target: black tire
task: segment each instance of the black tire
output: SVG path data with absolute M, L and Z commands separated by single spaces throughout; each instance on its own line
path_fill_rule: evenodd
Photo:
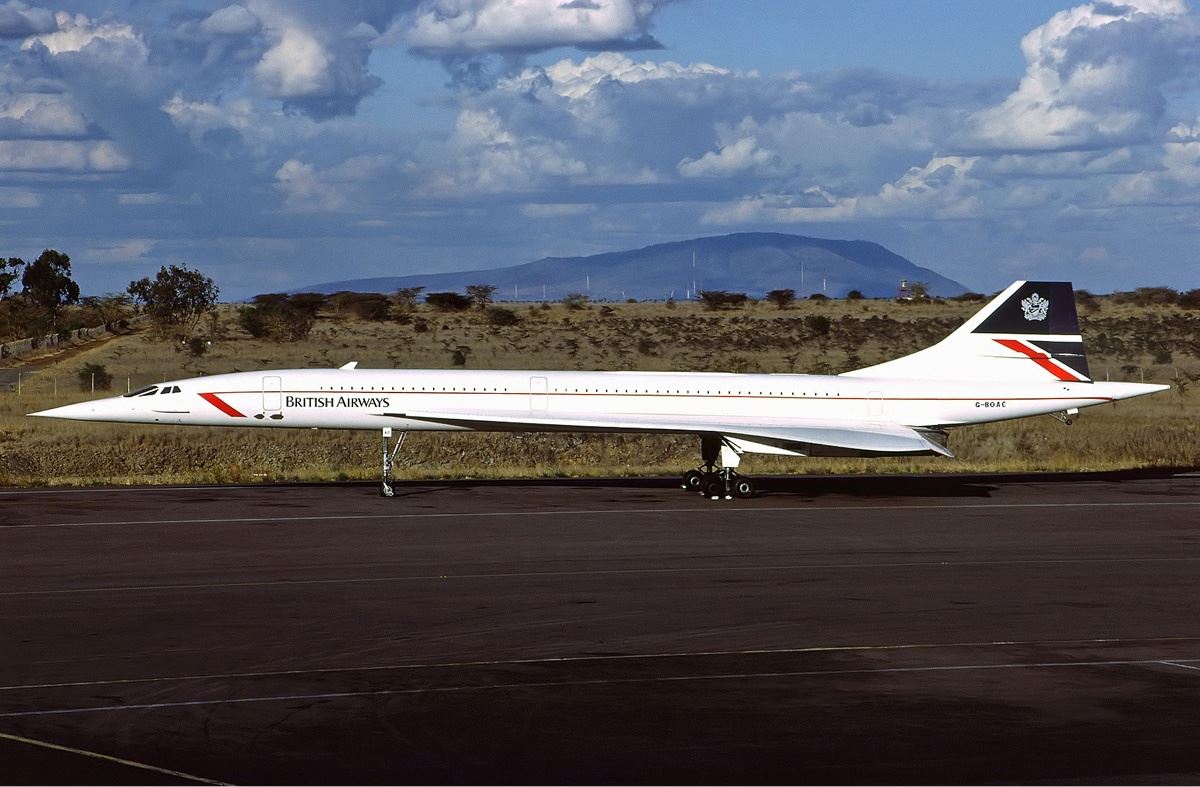
M 708 498 L 715 499 L 724 497 L 726 493 L 724 479 L 718 476 L 714 475 L 705 479 L 703 489 L 703 495 Z
M 754 485 L 751 479 L 743 477 L 737 477 L 733 483 L 733 493 L 735 497 L 742 498 L 749 498 L 755 493 Z
M 691 492 L 699 492 L 703 488 L 704 482 L 704 473 L 694 469 L 687 472 L 683 475 L 682 484 L 683 488 Z

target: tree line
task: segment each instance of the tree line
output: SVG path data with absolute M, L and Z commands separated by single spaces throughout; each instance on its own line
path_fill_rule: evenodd
M 130 282 L 125 291 L 96 296 L 81 296 L 80 287 L 73 277 L 69 254 L 47 248 L 31 263 L 17 257 L 0 258 L 0 339 L 35 337 L 102 325 L 115 330 L 125 327 L 135 314 L 145 314 L 159 335 L 164 337 L 185 336 L 194 333 L 199 320 L 216 306 L 220 292 L 212 279 L 186 265 L 162 266 L 154 278 L 146 277 Z

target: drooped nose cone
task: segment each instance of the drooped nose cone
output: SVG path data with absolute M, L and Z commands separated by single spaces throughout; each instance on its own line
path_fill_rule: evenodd
M 132 406 L 121 397 L 114 397 L 61 406 L 28 414 L 28 416 L 87 421 L 112 421 L 123 420 L 131 414 Z

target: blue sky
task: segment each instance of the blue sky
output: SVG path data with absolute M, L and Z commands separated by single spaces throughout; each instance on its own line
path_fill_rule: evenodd
M 1183 0 L 1134 0 L 1128 3 L 755 0 L 366 0 L 350 4 L 303 0 L 27 3 L 0 1 L 0 255 L 33 258 L 46 246 L 67 252 L 85 292 L 115 291 L 164 264 L 185 263 L 209 273 L 230 297 L 336 279 L 503 266 L 547 256 L 597 253 L 710 234 L 757 230 L 872 240 L 980 291 L 995 291 L 1016 278 L 1064 278 L 1098 292 L 1155 284 L 1200 288 L 1200 19 Z

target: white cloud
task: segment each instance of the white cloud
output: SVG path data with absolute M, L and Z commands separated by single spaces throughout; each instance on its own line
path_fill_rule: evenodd
M 584 203 L 527 203 L 520 206 L 521 214 L 528 218 L 538 219 L 572 217 L 583 215 L 594 212 L 597 208 L 596 204 Z
M 57 23 L 53 13 L 48 10 L 39 8 L 33 8 L 20 0 L 9 0 L 0 6 L 0 38 L 22 38 L 32 35 L 49 33 L 56 29 Z
M 87 248 L 82 256 L 92 262 L 105 263 L 125 263 L 146 257 L 152 253 L 157 245 L 155 240 L 143 238 L 130 238 L 103 245 L 92 245 Z
M 625 55 L 614 52 L 603 52 L 576 62 L 570 59 L 563 59 L 543 68 L 526 68 L 518 75 L 498 81 L 497 89 L 523 93 L 547 84 L 555 94 L 573 99 L 585 98 L 599 85 L 608 82 L 635 84 L 652 80 L 678 80 L 730 75 L 731 71 L 703 62 L 684 65 L 671 61 L 648 61 L 636 62 Z
M 354 210 L 362 210 L 373 203 L 380 187 L 395 186 L 400 177 L 400 165 L 392 155 L 381 154 L 356 156 L 347 159 L 337 165 L 321 169 L 295 158 L 287 160 L 275 173 L 275 189 L 284 196 L 286 210 L 298 213 L 342 213 Z
M 710 151 L 697 159 L 683 159 L 677 167 L 680 174 L 689 178 L 712 177 L 725 177 L 749 170 L 769 167 L 777 158 L 772 152 L 758 147 L 757 139 L 752 136 L 741 138 L 723 146 L 717 151 Z
M 149 50 L 142 38 L 131 25 L 112 22 L 95 23 L 83 13 L 73 15 L 60 11 L 55 16 L 58 30 L 31 37 L 22 42 L 21 49 L 26 50 L 38 45 L 45 47 L 51 54 L 56 56 L 89 50 L 94 56 L 106 61 L 124 63 L 130 65 L 144 63 L 147 59 Z
M 645 35 L 651 17 L 666 0 L 604 0 L 600 2 L 565 2 L 561 0 L 423 0 L 414 11 L 398 20 L 398 33 L 411 48 L 432 54 L 460 54 L 513 51 L 540 51 L 559 46 L 618 45 L 622 40 Z
M 306 97 L 325 94 L 331 89 L 332 81 L 329 69 L 331 59 L 324 47 L 315 37 L 303 30 L 292 27 L 280 31 L 277 41 L 262 57 L 255 69 L 255 74 L 260 86 L 268 96 L 285 99 Z
M 1200 32 L 1182 0 L 1130 0 L 1124 4 L 1089 3 L 1060 12 L 1024 37 L 1020 44 L 1028 66 L 1018 88 L 999 105 L 976 113 L 970 120 L 969 144 L 989 149 L 1037 151 L 1097 148 L 1143 140 L 1151 135 L 1164 110 L 1163 86 L 1182 76 L 1181 68 L 1195 69 Z
M 225 36 L 249 36 L 259 32 L 261 25 L 260 21 L 249 9 L 241 5 L 229 5 L 215 11 L 201 23 L 201 28 L 212 35 Z
M 149 206 L 160 205 L 168 203 L 170 199 L 167 194 L 152 192 L 131 192 L 119 194 L 117 200 L 119 205 L 126 206 Z
M 344 210 L 350 205 L 345 195 L 334 185 L 321 177 L 312 164 L 302 162 L 296 159 L 289 159 L 275 172 L 275 188 L 284 195 L 286 205 L 289 210 L 297 212 L 336 212 Z
M 317 119 L 353 114 L 359 102 L 383 82 L 368 72 L 367 65 L 372 40 L 378 36 L 375 29 L 337 4 L 311 4 L 289 3 L 279 0 L 249 0 L 249 10 L 261 24 L 269 45 L 254 67 L 255 83 L 263 95 L 283 101 L 285 106 L 297 108 Z
M 0 99 L 0 132 L 7 136 L 36 137 L 52 136 L 59 137 L 82 137 L 89 134 L 88 120 L 61 95 L 41 93 L 20 93 Z
M 188 136 L 195 148 L 223 156 L 229 156 L 240 151 L 242 145 L 254 156 L 269 156 L 277 146 L 292 144 L 310 139 L 319 132 L 319 125 L 308 117 L 281 112 L 276 108 L 264 107 L 246 98 L 221 101 L 186 100 L 177 93 L 161 105 L 161 110 L 168 115 L 173 125 Z
M 566 142 L 538 135 L 517 135 L 504 126 L 503 120 L 495 109 L 465 109 L 459 112 L 455 133 L 444 154 L 448 159 L 417 189 L 420 196 L 465 196 L 471 194 L 517 193 L 525 192 L 554 180 L 583 177 L 588 174 L 588 165 L 574 155 Z
M 77 173 L 114 173 L 129 169 L 132 162 L 112 141 L 96 141 L 24 140 L 0 140 L 0 171 L 43 171 Z
M 1100 200 L 1103 207 L 1128 206 L 1177 205 L 1200 205 L 1200 140 L 1177 141 L 1169 139 L 1162 146 L 1161 156 L 1158 169 L 1139 172 L 1125 176 L 1110 185 Z
M 811 187 L 799 193 L 765 193 L 747 197 L 706 210 L 701 219 L 704 224 L 729 225 L 764 223 L 840 222 L 869 219 L 965 219 L 979 216 L 984 205 L 978 194 L 988 186 L 970 175 L 977 159 L 970 157 L 936 157 L 922 167 L 913 167 L 896 181 L 884 184 L 876 193 L 857 196 L 836 196 L 818 187 Z

